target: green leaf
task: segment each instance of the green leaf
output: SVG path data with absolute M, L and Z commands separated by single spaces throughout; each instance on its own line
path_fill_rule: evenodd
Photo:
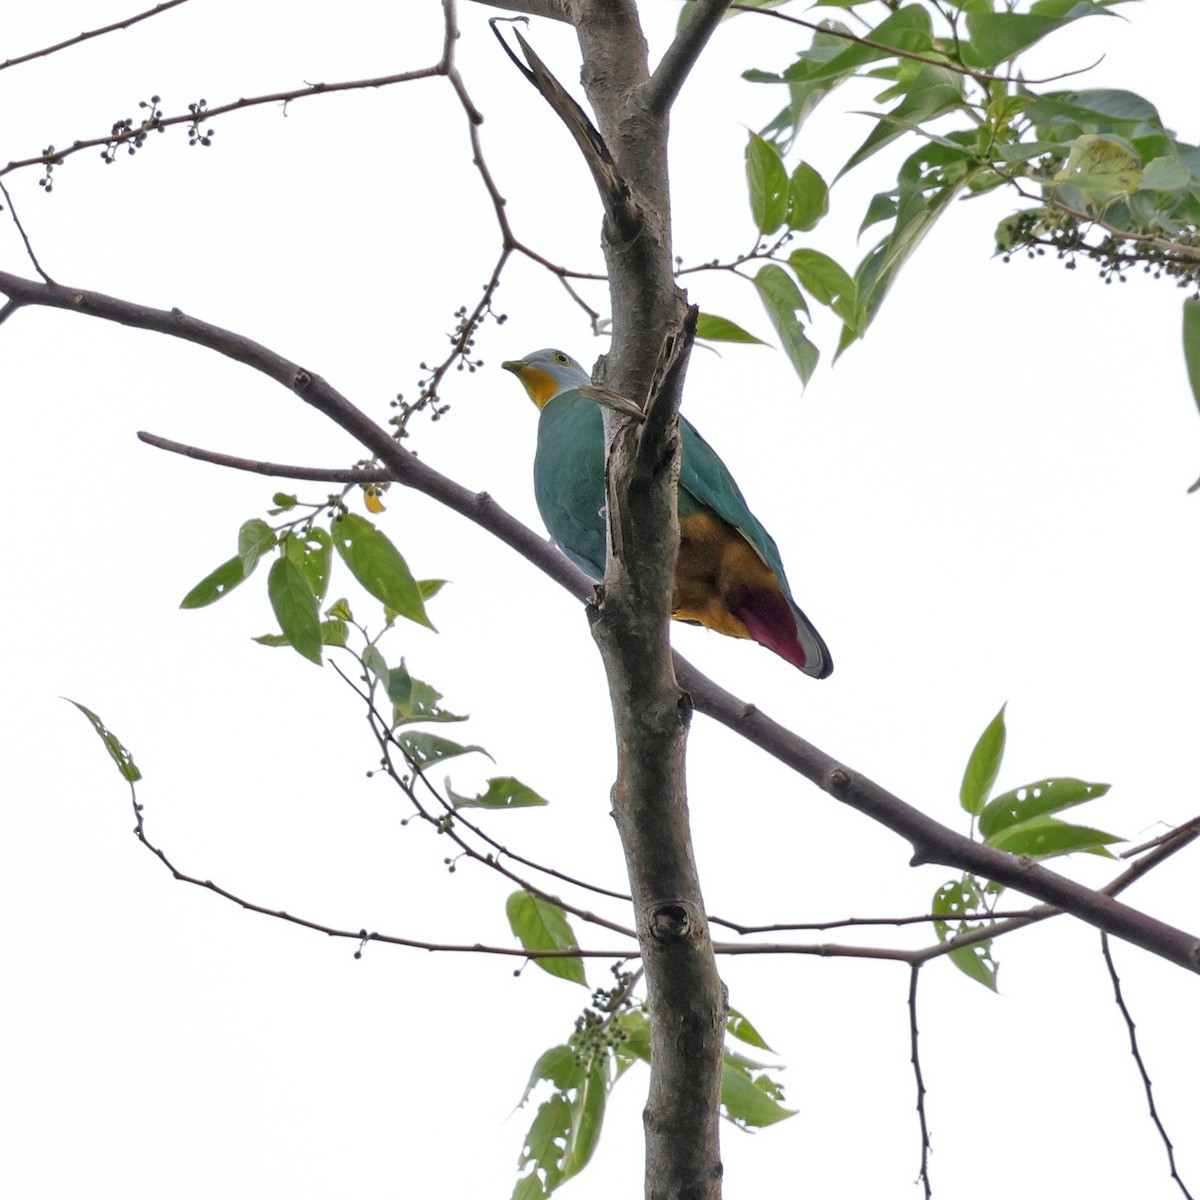
M 765 1127 L 795 1115 L 795 1111 L 784 1108 L 775 1097 L 781 1093 L 778 1085 L 765 1076 L 753 1074 L 743 1059 L 726 1051 L 723 1066 L 720 1100 L 726 1115 L 730 1120 L 744 1127 Z
M 326 610 L 326 615 L 349 622 L 353 622 L 353 615 L 346 598 L 341 598 Z
M 526 1138 L 524 1147 L 518 1162 L 520 1168 L 533 1164 L 535 1170 L 518 1181 L 513 1193 L 513 1200 L 542 1200 L 550 1195 L 562 1180 L 561 1162 L 562 1150 L 570 1130 L 571 1116 L 569 1103 L 562 1094 L 557 1093 L 540 1105 Z
M 565 1092 L 577 1086 L 583 1078 L 583 1067 L 571 1045 L 559 1045 L 546 1050 L 536 1062 L 519 1104 L 524 1106 L 539 1081 L 545 1080 L 553 1083 L 557 1090 Z
M 1004 753 L 1006 734 L 1004 717 L 1006 705 L 1002 705 L 1001 709 L 985 729 L 971 752 L 960 788 L 960 802 L 964 810 L 974 816 L 979 815 L 982 811 L 997 777 Z
M 603 1124 L 609 1083 L 607 1057 L 596 1058 L 585 1073 L 570 1105 L 570 1123 L 562 1160 L 562 1176 L 564 1180 L 576 1175 L 586 1166 L 594 1151 Z
M 966 874 L 961 879 L 948 882 L 935 893 L 932 906 L 933 913 L 947 919 L 935 921 L 934 927 L 939 939 L 943 943 L 960 934 L 974 932 L 984 927 L 984 922 L 969 919 L 977 915 L 986 915 L 985 899 L 978 882 L 972 875 Z M 968 976 L 995 991 L 998 965 L 991 956 L 991 938 L 949 951 L 950 960 Z M 952 927 L 949 920 L 957 922 Z
M 857 305 L 857 290 L 854 280 L 836 261 L 819 251 L 808 249 L 798 249 L 791 254 L 788 261 L 800 284 L 816 301 L 829 307 L 848 325 L 852 325 L 856 319 Z
M 133 784 L 141 779 L 142 775 L 133 760 L 131 753 L 125 748 L 116 735 L 109 731 L 100 717 L 84 705 L 69 698 L 62 697 L 74 706 L 88 719 L 97 735 L 101 738 L 108 753 L 116 765 L 122 777 Z
M 991 846 L 1015 855 L 1042 858 L 1083 851 L 1107 857 L 1113 857 L 1103 847 L 1126 839 L 1096 829 L 1070 824 L 1049 816 L 1033 818 L 997 832 L 987 841 Z
M 321 645 L 328 646 L 344 647 L 348 640 L 348 628 L 344 622 L 337 619 L 321 621 L 319 628 Z M 251 640 L 258 644 L 270 647 L 289 647 L 293 645 L 291 639 L 283 634 L 267 634 L 254 637 Z
M 423 580 L 417 582 L 418 589 L 420 593 L 422 600 L 426 601 L 437 595 L 442 589 L 448 581 L 439 579 Z
M 429 684 L 410 676 L 403 659 L 400 664 L 389 671 L 384 686 L 393 705 L 393 727 L 410 723 L 427 721 L 442 722 L 458 722 L 466 720 L 465 716 L 454 714 L 440 707 L 441 694 Z
M 827 214 L 829 206 L 828 186 L 820 174 L 807 163 L 801 162 L 792 173 L 788 187 L 788 206 L 786 220 L 789 229 L 800 231 L 810 231 Z
M 1176 191 L 1190 187 L 1194 181 L 1193 173 L 1178 157 L 1161 155 L 1148 162 L 1142 171 L 1140 185 L 1143 190 Z
M 998 991 L 997 981 L 998 965 L 991 955 L 992 939 L 987 939 L 948 951 L 948 956 L 953 963 L 970 978 L 984 985 L 994 992 Z
M 768 315 L 775 327 L 784 349 L 803 384 L 807 383 L 816 367 L 819 357 L 817 347 L 805 336 L 802 325 L 796 315 L 798 311 L 808 312 L 803 297 L 793 279 L 779 265 L 767 264 L 755 275 L 755 284 Z
M 938 66 L 927 65 L 922 67 L 906 86 L 904 97 L 897 106 L 881 118 L 868 136 L 837 173 L 839 178 L 901 136 L 925 122 L 963 106 L 963 92 L 960 74 Z
M 1161 122 L 1156 109 L 1151 103 L 1135 93 L 1117 89 L 1092 89 L 1082 91 L 1051 93 L 1036 97 L 1026 110 L 1026 115 L 1040 127 L 1063 121 L 1099 126 L 1111 130 L 1120 130 L 1122 126 L 1139 126 L 1147 124 L 1161 129 Z
M 531 951 L 568 950 L 578 948 L 578 942 L 561 907 L 524 891 L 517 891 L 508 898 L 506 909 L 512 931 L 525 949 Z M 553 975 L 587 987 L 582 958 L 572 957 L 532 958 L 540 968 Z
M 814 82 L 842 77 L 855 72 L 860 66 L 894 56 L 893 51 L 842 39 L 832 39 L 842 48 L 829 55 L 801 57 L 784 72 L 783 79 L 789 82 Z M 927 10 L 913 3 L 896 11 L 867 34 L 871 42 L 903 50 L 920 53 L 933 49 L 931 20 Z
M 746 1043 L 768 1051 L 774 1053 L 750 1021 L 739 1012 L 731 1007 L 728 1013 L 726 1029 L 730 1035 Z
M 420 590 L 401 554 L 387 537 L 367 520 L 355 514 L 346 513 L 336 516 L 332 523 L 333 542 L 341 556 L 360 584 L 395 613 L 429 628 L 434 628 L 426 614 Z
M 490 758 L 490 754 L 479 745 L 463 745 L 446 738 L 422 731 L 406 731 L 397 736 L 396 741 L 414 768 L 418 770 L 423 770 L 433 764 L 470 753 L 481 753 Z
M 787 105 L 760 131 L 784 153 L 791 147 L 803 124 L 823 99 L 854 73 L 853 67 L 833 76 L 808 82 L 788 80 L 776 73 L 751 70 L 743 73 L 743 78 L 750 82 L 786 83 L 789 99 Z M 846 31 L 846 27 L 839 22 L 826 22 L 826 30 L 815 32 L 810 47 L 802 53 L 801 60 L 811 63 L 823 63 L 840 53 L 846 46 L 845 40 L 834 35 L 834 30 Z
M 570 1045 L 559 1045 L 545 1052 L 535 1065 L 520 1103 L 524 1106 L 538 1082 L 546 1080 L 554 1085 L 557 1093 L 540 1107 L 525 1142 L 518 1166 L 534 1165 L 534 1171 L 519 1182 L 513 1196 L 544 1197 L 585 1167 L 593 1152 L 602 1126 L 608 1091 L 611 1085 L 609 1058 L 604 1056 L 585 1066 Z
M 512 809 L 547 805 L 548 801 L 513 777 L 499 777 L 488 780 L 487 790 L 473 797 L 463 796 L 453 792 L 447 779 L 445 787 L 454 808 Z
M 988 843 L 992 845 L 992 835 L 1002 830 L 1029 820 L 1034 817 L 1055 813 L 1102 796 L 1109 791 L 1110 784 L 1088 783 L 1072 777 L 1046 779 L 1005 793 L 991 800 L 981 812 L 979 822 L 980 833 Z
M 971 874 L 964 874 L 960 879 L 947 882 L 936 891 L 933 898 L 931 912 L 937 916 L 958 921 L 961 929 L 978 926 L 968 926 L 968 921 L 984 910 L 984 897 L 977 880 Z M 947 919 L 934 922 L 940 939 L 944 941 L 948 935 Z
M 320 622 L 320 632 L 322 645 L 342 647 L 347 646 L 349 629 L 345 621 L 338 619 L 329 619 Z
M 858 293 L 858 312 L 855 326 L 844 328 L 839 355 L 855 337 L 861 337 L 874 317 L 901 268 L 957 194 L 969 185 L 984 169 L 973 163 L 972 153 L 963 147 L 945 146 L 939 142 L 915 152 L 901 168 L 894 228 L 888 236 L 864 257 L 855 274 Z
M 1141 183 L 1140 161 L 1136 153 L 1122 140 L 1084 133 L 1076 139 L 1066 163 L 1053 177 L 1054 186 L 1069 186 L 1082 192 L 1092 201 L 1103 201 L 1129 194 L 1137 190 Z
M 273 547 L 277 540 L 276 534 L 263 520 L 255 518 L 245 522 L 239 529 L 238 540 L 238 553 L 242 561 L 244 574 L 247 578 L 254 570 L 261 556 Z
M 365 668 L 375 675 L 386 690 L 390 680 L 390 670 L 382 653 L 374 643 L 368 643 L 362 651 L 361 660 Z
M 272 566 L 268 578 L 268 594 L 274 613 L 289 644 L 304 657 L 318 664 L 322 663 L 320 621 L 316 598 L 305 574 L 287 555 L 278 558 Z
M 244 581 L 246 577 L 241 556 L 235 556 L 222 564 L 203 579 L 188 592 L 181 602 L 180 607 L 184 609 L 194 609 L 206 606 L 223 597 Z
M 969 41 L 961 42 L 960 47 L 964 63 L 976 69 L 990 72 L 1000 63 L 1012 58 L 1068 22 L 1060 18 L 1017 13 L 969 13 L 966 18 Z
M 331 537 L 325 530 L 319 527 L 313 527 L 300 533 L 291 533 L 284 535 L 283 542 L 286 555 L 303 571 L 318 602 L 323 601 L 328 588 L 331 563 Z
M 278 492 L 272 496 L 272 503 L 277 506 L 275 511 L 280 512 L 287 511 L 295 507 L 298 503 L 298 499 L 297 495 Z
M 623 1037 L 613 1047 L 618 1066 L 618 1078 L 636 1061 L 650 1063 L 650 1037 L 649 1020 L 644 1010 L 640 1008 L 632 1008 L 616 1017 L 613 1021 Z
M 746 151 L 746 166 L 752 214 L 760 233 L 768 236 L 783 225 L 788 209 L 788 176 L 778 152 L 772 144 L 751 131 Z
M 727 318 L 705 313 L 700 313 L 697 320 L 696 333 L 697 339 L 711 341 L 721 341 L 752 344 L 763 344 L 761 339 L 749 333 Z
M 882 221 L 890 220 L 896 217 L 898 209 L 895 193 L 884 192 L 875 194 L 870 202 L 858 231 L 860 235 L 868 228 Z
M 1183 303 L 1183 345 L 1188 377 L 1195 401 L 1200 408 L 1200 299 L 1189 297 Z

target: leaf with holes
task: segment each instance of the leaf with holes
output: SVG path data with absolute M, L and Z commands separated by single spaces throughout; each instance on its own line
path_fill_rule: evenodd
M 368 521 L 356 514 L 344 513 L 334 518 L 332 525 L 333 542 L 339 553 L 360 584 L 394 613 L 432 629 L 433 625 L 426 614 L 420 589 L 403 557 L 387 536 Z
M 1110 784 L 1090 783 L 1078 779 L 1066 777 L 1045 779 L 1004 793 L 990 801 L 979 814 L 979 831 L 990 844 L 995 833 L 1035 817 L 1055 813 L 1103 796 L 1110 790 Z
M 458 794 L 451 790 L 449 779 L 446 780 L 446 791 L 455 809 L 476 808 L 506 810 L 547 805 L 548 801 L 513 777 L 499 777 L 488 780 L 486 791 L 470 797 Z
M 789 203 L 789 179 L 779 154 L 771 143 L 751 131 L 746 151 L 746 167 L 752 213 L 756 225 L 761 234 L 768 235 L 781 228 L 787 215 Z
M 225 596 L 244 581 L 246 576 L 240 554 L 224 562 L 192 588 L 181 601 L 180 607 L 184 609 L 193 609 L 206 606 Z
M 88 720 L 97 734 L 101 739 L 123 778 L 132 783 L 139 781 L 143 776 L 134 762 L 131 754 L 120 741 L 105 725 L 101 718 L 94 712 L 79 702 L 63 697 L 70 703 L 76 707 Z
M 754 282 L 764 306 L 779 336 L 784 349 L 803 384 L 807 383 L 816 368 L 819 357 L 818 349 L 805 335 L 803 326 L 797 316 L 798 312 L 807 312 L 805 301 L 794 280 L 783 268 L 769 263 L 756 274 Z

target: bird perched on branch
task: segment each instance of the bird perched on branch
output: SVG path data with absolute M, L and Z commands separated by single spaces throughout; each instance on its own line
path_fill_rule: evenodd
M 676 568 L 672 615 L 679 620 L 703 625 L 729 636 L 754 639 L 815 678 L 826 678 L 833 669 L 827 645 L 793 599 L 774 540 L 752 514 L 726 466 L 691 424 L 680 416 L 681 456 L 677 507 L 681 539 Z M 605 440 L 600 403 L 637 413 L 636 406 L 613 393 L 592 387 L 589 373 L 570 356 L 556 349 L 543 349 L 501 365 L 516 375 L 540 411 L 534 478 L 535 495 L 541 515 L 554 541 L 573 562 L 598 581 L 603 577 L 606 559 L 605 496 Z

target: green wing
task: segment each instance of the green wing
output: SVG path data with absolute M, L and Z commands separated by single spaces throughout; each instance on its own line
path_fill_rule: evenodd
M 679 514 L 681 518 L 703 509 L 712 510 L 740 532 L 775 575 L 788 598 L 792 599 L 776 543 L 750 510 L 739 488 L 728 469 L 716 453 L 688 421 L 682 415 L 679 421 L 682 442 L 680 479 Z
M 574 389 L 551 400 L 541 409 L 534 469 L 535 498 L 549 533 L 565 554 L 595 579 L 602 578 L 606 556 L 603 417 L 599 406 Z M 790 600 L 791 595 L 775 541 L 752 513 L 726 465 L 686 418 L 679 418 L 682 441 L 679 508 L 681 518 L 706 508 L 715 512 L 741 533 L 775 574 Z

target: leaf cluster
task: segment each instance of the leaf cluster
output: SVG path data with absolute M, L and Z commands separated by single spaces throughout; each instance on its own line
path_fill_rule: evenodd
M 645 1002 L 634 997 L 638 976 L 615 965 L 616 986 L 595 991 L 566 1042 L 547 1049 L 536 1061 L 519 1104 L 524 1107 L 540 1084 L 549 1083 L 552 1089 L 536 1110 L 518 1161 L 519 1177 L 512 1200 L 543 1200 L 587 1165 L 599 1141 L 610 1091 L 636 1062 L 651 1062 L 650 1022 Z M 735 1049 L 727 1040 L 722 1060 L 721 1115 L 742 1129 L 770 1126 L 795 1114 L 784 1106 L 783 1086 L 767 1072 L 776 1069 Z M 524 947 L 534 953 L 577 949 L 578 945 L 565 912 L 550 900 L 519 891 L 508 900 L 509 923 Z M 537 965 L 554 976 L 587 986 L 582 959 L 567 955 L 535 958 Z M 726 1023 L 727 1038 L 771 1053 L 765 1040 L 746 1016 L 731 1008 Z
M 1101 830 L 1068 822 L 1054 815 L 1107 794 L 1109 784 L 1089 783 L 1073 777 L 1051 777 L 991 796 L 1000 769 L 1006 744 L 1005 706 L 1001 708 L 979 737 L 969 757 L 960 789 L 960 805 L 972 817 L 972 837 L 977 833 L 986 845 L 1037 861 L 1081 851 L 1112 858 L 1108 846 L 1124 839 Z M 941 941 L 984 930 L 1004 886 L 967 873 L 942 885 L 933 896 L 932 912 L 939 917 L 934 926 Z M 949 951 L 950 959 L 969 976 L 995 991 L 998 966 L 991 954 L 991 939 L 979 939 Z
M 750 135 L 746 153 L 750 211 L 762 241 L 736 265 L 763 260 L 752 279 L 781 345 L 803 384 L 811 378 L 821 354 L 809 333 L 811 303 L 830 308 L 842 323 L 835 358 L 865 334 L 907 260 L 955 199 L 972 198 L 1005 186 L 1028 204 L 1001 222 L 995 239 L 1000 253 L 1051 247 L 1072 266 L 1078 252 L 1098 260 L 1105 279 L 1118 278 L 1133 262 L 1195 288 L 1200 280 L 1200 148 L 1178 141 L 1148 99 L 1117 89 L 1051 90 L 1025 77 L 1017 60 L 1042 40 L 1085 18 L 1112 18 L 1120 0 L 1036 0 L 1027 6 L 991 0 L 883 4 L 876 0 L 827 0 L 821 7 L 850 11 L 861 24 L 853 28 L 835 18 L 813 22 L 779 15 L 773 19 L 813 30 L 809 41 L 783 70 L 747 69 L 744 79 L 785 90 L 786 103 L 760 131 Z M 811 232 L 829 209 L 830 188 L 809 163 L 787 164 L 807 118 L 838 88 L 856 78 L 876 83 L 872 127 L 836 173 L 833 183 L 895 143 L 909 147 L 892 186 L 873 195 L 859 223 L 859 233 L 882 230 L 851 271 L 814 247 L 794 248 L 796 236 Z M 725 317 L 702 316 L 697 336 L 715 341 L 760 341 Z

